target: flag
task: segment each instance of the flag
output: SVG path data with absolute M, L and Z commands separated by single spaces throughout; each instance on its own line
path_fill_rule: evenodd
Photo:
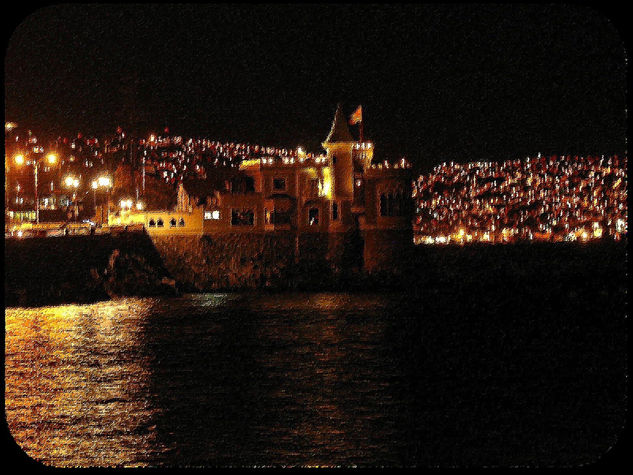
M 349 121 L 350 125 L 354 125 L 360 122 L 362 122 L 362 106 L 359 105 L 355 112 L 350 116 L 350 120 Z

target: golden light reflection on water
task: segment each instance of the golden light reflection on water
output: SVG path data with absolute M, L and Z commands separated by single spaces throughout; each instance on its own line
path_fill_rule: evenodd
M 81 465 L 86 466 L 146 465 L 149 461 L 143 458 L 144 447 L 155 447 L 150 422 L 151 413 L 147 410 L 146 383 L 150 366 L 140 349 L 138 335 L 144 319 L 151 310 L 152 299 L 125 299 L 117 302 L 106 302 L 89 305 L 67 305 L 52 307 L 7 309 L 5 314 L 6 332 L 5 367 L 5 407 L 9 429 L 15 440 L 33 459 L 57 466 Z M 125 320 L 135 320 L 135 325 L 127 325 Z
M 366 316 L 387 306 L 382 297 L 327 293 L 257 294 L 196 294 L 172 299 L 130 299 L 87 305 L 7 309 L 6 314 L 6 411 L 10 430 L 17 443 L 32 457 L 54 466 L 122 466 L 174 465 L 179 463 L 220 464 L 345 465 L 354 460 L 369 433 L 388 442 L 394 437 L 390 423 L 371 417 L 372 406 L 390 403 L 390 384 L 384 384 L 391 367 L 378 367 L 382 357 L 378 346 L 383 337 L 386 322 Z M 383 443 L 382 454 L 390 447 Z

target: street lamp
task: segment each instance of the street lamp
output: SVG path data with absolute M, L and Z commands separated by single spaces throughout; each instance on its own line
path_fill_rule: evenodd
M 64 182 L 67 188 L 74 188 L 73 195 L 73 200 L 75 203 L 75 221 L 77 221 L 78 217 L 78 201 L 76 196 L 76 192 L 80 182 L 79 179 L 70 175 L 65 177 Z
M 33 162 L 34 172 L 35 195 L 36 215 L 36 224 L 39 224 L 39 208 L 38 185 L 38 168 L 39 164 L 42 160 L 42 158 L 38 159 L 34 158 Z M 51 165 L 57 163 L 57 156 L 53 153 L 49 153 L 46 157 L 47 162 Z M 19 165 L 23 165 L 25 162 L 25 157 L 23 154 L 19 154 L 14 157 L 15 164 Z
M 130 199 L 122 199 L 120 202 L 120 206 L 122 210 L 128 209 L 128 210 L 132 208 L 133 204 L 132 200 Z
M 91 186 L 93 190 L 93 204 L 95 211 L 95 217 L 96 215 L 96 190 L 98 186 L 98 182 L 95 180 L 93 180 L 91 184 Z
M 96 192 L 97 188 L 104 188 L 108 191 L 107 200 L 107 219 L 109 225 L 109 220 L 110 208 L 109 204 L 110 198 L 110 189 L 112 186 L 112 179 L 108 176 L 101 176 L 94 180 L 93 180 L 91 185 L 93 189 L 93 197 L 95 205 L 96 210 Z M 101 222 L 103 217 L 103 214 L 101 214 Z

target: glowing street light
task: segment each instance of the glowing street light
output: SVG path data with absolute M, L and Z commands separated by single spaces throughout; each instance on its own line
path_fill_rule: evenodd
M 100 176 L 102 177 L 98 177 L 97 182 L 99 187 L 103 187 L 108 188 L 112 186 L 111 178 L 107 176 Z
M 93 206 L 95 210 L 95 214 L 96 212 L 96 189 L 98 188 L 98 184 L 97 180 L 93 180 L 91 183 L 91 187 L 93 190 Z
M 96 210 L 96 192 L 97 188 L 105 188 L 108 194 L 107 199 L 107 221 L 109 224 L 110 200 L 110 189 L 112 186 L 112 179 L 108 176 L 100 176 L 95 180 L 94 179 L 91 185 L 93 189 L 93 196 L 95 208 Z M 103 220 L 103 214 L 101 214 L 101 220 Z
M 38 166 L 41 160 L 36 158 L 33 160 L 34 176 L 34 184 L 36 215 L 36 223 L 39 224 L 39 207 L 38 184 Z M 14 157 L 14 160 L 17 165 L 23 165 L 25 162 L 25 157 L 23 154 L 19 154 Z M 54 153 L 50 153 L 47 157 L 48 164 L 55 164 L 57 161 L 57 157 Z
M 69 188 L 78 188 L 79 184 L 79 179 L 69 175 L 70 176 L 66 176 L 64 181 L 65 185 Z
M 76 197 L 76 191 L 79 186 L 80 182 L 78 178 L 74 177 L 75 176 L 67 175 L 64 180 L 64 184 L 69 188 L 74 188 L 75 190 L 73 193 L 73 200 L 75 203 L 75 221 L 77 221 L 78 217 L 78 201 Z

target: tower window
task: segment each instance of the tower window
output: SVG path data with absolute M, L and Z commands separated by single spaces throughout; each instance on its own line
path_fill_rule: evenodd
M 385 194 L 381 194 L 380 197 L 380 215 L 382 216 L 386 216 L 388 215 L 387 202 L 387 197 Z
M 282 191 L 286 190 L 286 182 L 285 178 L 274 178 L 273 181 L 273 189 L 277 191 Z
M 317 208 L 310 208 L 309 211 L 308 218 L 308 222 L 309 226 L 318 225 L 319 219 L 319 209 Z
M 176 225 L 177 223 L 175 218 L 172 218 L 170 221 L 170 227 L 176 227 Z
M 339 219 L 339 215 L 338 204 L 337 202 L 332 202 L 332 220 L 335 221 Z

